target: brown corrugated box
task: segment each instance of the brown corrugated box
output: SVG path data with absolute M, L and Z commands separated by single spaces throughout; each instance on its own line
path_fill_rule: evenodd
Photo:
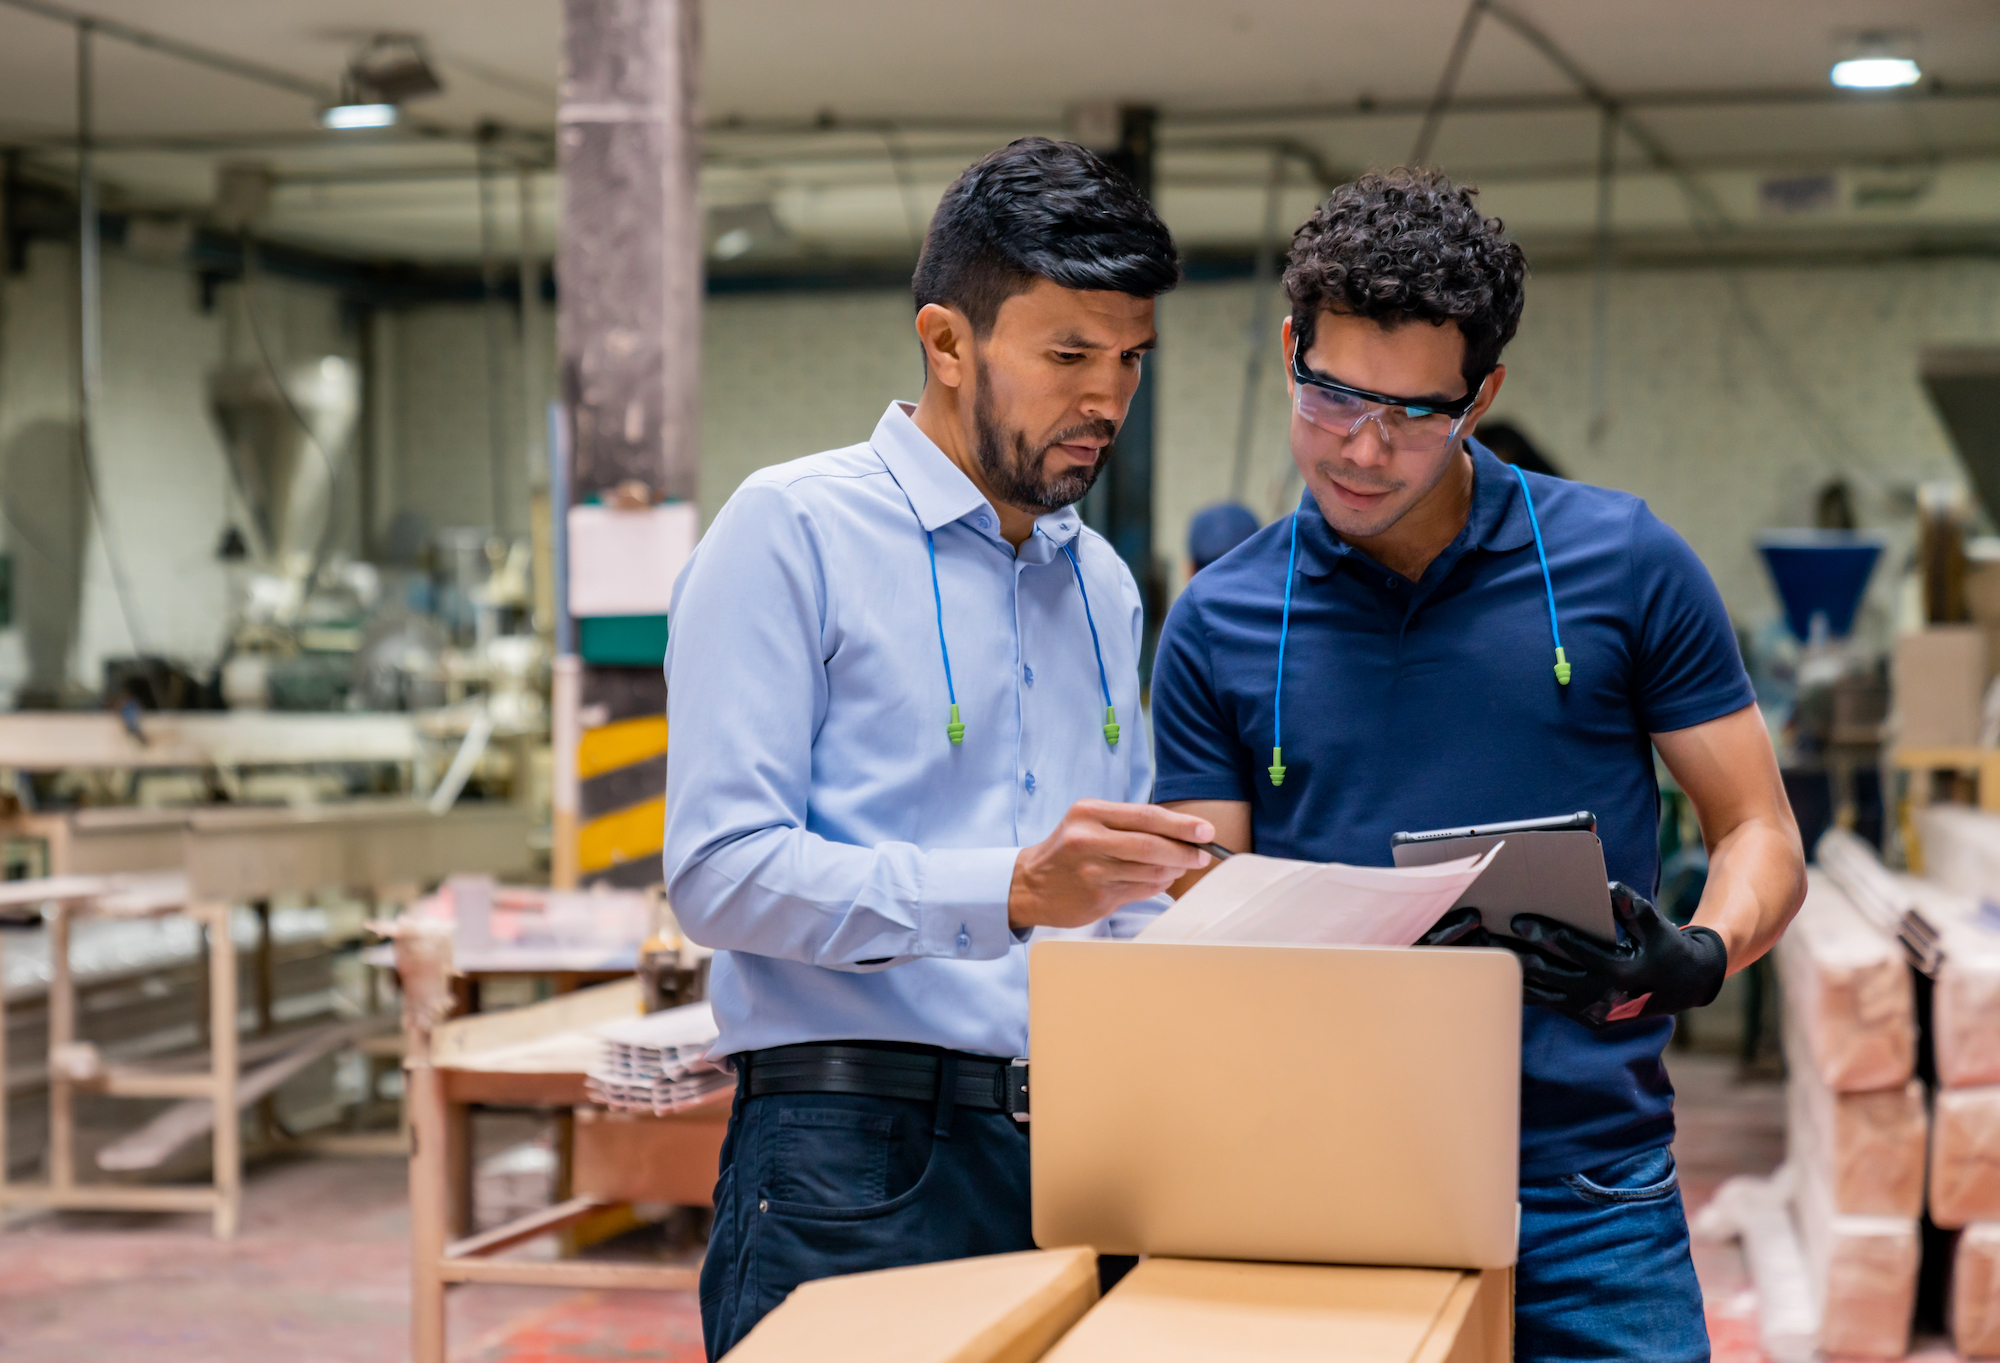
M 1906 749 L 1961 748 L 1977 745 L 1981 726 L 1983 693 L 1988 673 L 1988 635 L 1980 625 L 1938 625 L 1896 639 L 1892 671 L 1892 701 L 1899 747 Z
M 727 1356 L 730 1363 L 998 1363 L 1141 1363 L 1176 1363 L 1252 1357 L 1272 1363 L 1505 1363 L 1512 1351 L 1512 1270 L 1469 1272 L 1155 1259 L 1144 1260 L 1098 1304 L 1095 1252 L 1074 1248 L 972 1259 L 821 1280 L 800 1287 Z

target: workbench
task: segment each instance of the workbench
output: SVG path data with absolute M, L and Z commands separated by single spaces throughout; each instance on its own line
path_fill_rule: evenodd
M 241 1122 L 213 1113 L 235 1114 L 247 1099 L 240 1062 L 237 955 L 227 922 L 233 904 L 266 907 L 278 895 L 340 889 L 373 895 L 382 890 L 421 885 L 469 867 L 515 873 L 526 869 L 528 816 L 518 804 L 468 804 L 440 816 L 409 800 L 387 799 L 316 808 L 206 807 L 176 812 L 177 851 L 165 864 L 179 869 L 142 877 L 56 877 L 32 887 L 18 882 L 7 891 L 17 900 L 50 904 L 51 943 L 50 1046 L 51 1137 L 48 1180 L 39 1184 L 10 1183 L 0 1168 L 0 1210 L 10 1205 L 93 1210 L 212 1211 L 217 1237 L 232 1238 L 240 1216 L 242 1165 Z M 78 912 L 184 915 L 202 926 L 208 953 L 207 1067 L 197 1071 L 127 1068 L 83 1079 L 105 1094 L 211 1103 L 213 1169 L 210 1184 L 172 1187 L 82 1183 L 76 1179 L 71 1113 L 78 1076 L 69 1051 L 75 1042 L 75 985 L 68 966 L 68 925 Z M 156 823 L 110 821 L 105 847 L 135 828 L 156 837 Z M 269 1021 L 268 972 L 259 972 L 258 1018 Z M 268 962 L 270 938 L 266 916 L 259 959 Z M 4 1018 L 0 1018 L 0 1075 L 5 1073 Z M 4 1149 L 4 1113 L 0 1113 L 0 1149 Z
M 469 1283 L 694 1291 L 697 1267 L 569 1260 L 533 1261 L 497 1257 L 510 1248 L 563 1231 L 623 1203 L 710 1206 L 731 1105 L 728 1095 L 679 1115 L 656 1117 L 603 1111 L 587 1104 L 585 1074 L 601 1045 L 595 1030 L 601 1023 L 637 1015 L 642 1007 L 636 978 L 599 986 L 502 1012 L 446 1020 L 454 1005 L 449 924 L 405 918 L 394 925 L 398 968 L 403 980 L 407 1119 L 411 1128 L 412 1363 L 443 1363 L 446 1353 L 444 1295 L 450 1284 Z M 574 1115 L 569 1194 L 554 1205 L 483 1232 L 472 1233 L 470 1109 L 475 1105 L 539 1109 Z

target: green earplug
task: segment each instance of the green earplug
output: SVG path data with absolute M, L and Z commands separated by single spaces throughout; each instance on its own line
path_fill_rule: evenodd
M 1555 674 L 1559 684 L 1565 686 L 1570 683 L 1572 672 L 1572 667 L 1566 659 L 1564 649 L 1557 646 L 1556 653 Z
M 1268 770 L 1273 787 L 1282 786 L 1286 770 L 1282 762 L 1281 749 L 1274 747 L 1273 752 L 1273 763 Z
M 1106 722 L 1102 728 L 1109 744 L 1115 747 L 1119 740 L 1120 728 L 1116 720 L 1115 707 L 1107 706 L 1106 713 Z
M 952 704 L 950 710 L 950 720 L 947 726 L 947 733 L 951 743 L 957 745 L 961 743 L 965 730 L 964 724 L 960 721 L 959 708 L 956 704 Z

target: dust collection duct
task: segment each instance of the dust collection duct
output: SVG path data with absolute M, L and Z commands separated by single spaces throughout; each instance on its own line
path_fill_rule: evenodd
M 359 377 L 355 364 L 341 357 L 329 356 L 297 363 L 283 371 L 283 390 L 271 369 L 259 364 L 230 365 L 215 371 L 208 382 L 210 411 L 225 444 L 237 489 L 249 513 L 260 556 L 273 568 L 310 571 L 319 559 L 333 507 L 333 498 L 360 407 Z
M 1929 348 L 1921 355 L 1920 372 L 1924 387 L 1951 438 L 1977 498 L 1991 521 L 2000 526 L 2000 347 Z

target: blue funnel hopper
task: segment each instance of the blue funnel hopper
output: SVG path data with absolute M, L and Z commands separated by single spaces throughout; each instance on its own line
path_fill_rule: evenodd
M 1845 637 L 1851 630 L 1857 609 L 1882 548 L 1881 539 L 1865 532 L 1833 530 L 1784 530 L 1763 532 L 1755 540 L 1783 604 L 1788 628 L 1802 642 L 1811 640 L 1813 616 L 1823 614 L 1828 637 Z

